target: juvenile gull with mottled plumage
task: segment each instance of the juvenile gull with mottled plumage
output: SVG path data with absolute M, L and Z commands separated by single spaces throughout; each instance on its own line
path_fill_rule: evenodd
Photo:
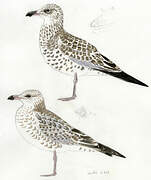
M 86 74 L 90 72 L 90 71 L 95 73 L 98 72 L 102 72 L 118 78 L 122 79 L 126 81 L 144 86 L 148 86 L 147 85 L 124 72 L 118 66 L 103 55 L 92 45 L 86 41 L 80 38 L 74 36 L 64 30 L 63 25 L 63 11 L 58 5 L 54 4 L 48 4 L 38 10 L 29 12 L 25 15 L 30 17 L 34 15 L 39 16 L 43 18 L 43 23 L 40 30 L 39 40 L 41 52 L 47 64 L 48 64 L 54 69 L 64 73 L 74 75 L 74 84 L 73 93 L 71 97 L 67 98 L 62 98 L 59 100 L 71 100 L 76 98 L 76 93 L 77 75 Z
M 56 149 L 63 147 L 61 146 L 79 147 L 83 147 L 92 150 L 104 153 L 105 154 L 110 156 L 115 155 L 124 158 L 126 157 L 124 156 L 118 152 L 104 145 L 99 143 L 92 138 L 75 128 L 70 125 L 65 121 L 61 118 L 52 112 L 46 109 L 43 96 L 42 95 L 39 91 L 35 90 L 27 90 L 22 93 L 18 95 L 13 95 L 7 98 L 10 100 L 18 100 L 22 102 L 22 106 L 17 110 L 16 115 L 16 125 L 19 132 L 24 138 L 26 141 L 30 143 L 39 148 L 44 149 L 51 151 L 53 151 L 53 156 L 54 164 L 53 173 L 48 175 L 42 175 L 45 176 L 49 176 L 56 175 L 56 168 L 57 158 Z

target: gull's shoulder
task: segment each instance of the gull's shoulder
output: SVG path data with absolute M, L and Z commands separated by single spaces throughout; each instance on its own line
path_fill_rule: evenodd
M 41 110 L 34 110 L 35 117 L 36 116 L 39 120 L 42 119 L 51 120 L 49 119 L 53 120 L 51 119 L 55 120 L 58 120 L 62 118 L 60 117 L 56 114 L 49 110 L 45 109 Z

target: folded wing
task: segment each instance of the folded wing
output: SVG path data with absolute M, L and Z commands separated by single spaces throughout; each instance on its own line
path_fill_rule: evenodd
M 59 47 L 62 52 L 63 53 L 72 61 L 80 65 L 82 65 L 91 69 L 102 71 L 113 72 L 121 72 L 121 69 L 114 63 L 100 53 L 98 51 L 94 46 L 87 42 L 66 32 L 65 32 L 60 35 L 59 43 Z

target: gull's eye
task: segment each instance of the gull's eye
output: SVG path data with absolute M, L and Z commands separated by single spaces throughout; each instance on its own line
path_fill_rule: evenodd
M 45 14 L 46 13 L 50 13 L 50 9 L 44 9 Z
M 25 97 L 30 98 L 31 96 L 32 95 L 29 94 L 25 95 Z

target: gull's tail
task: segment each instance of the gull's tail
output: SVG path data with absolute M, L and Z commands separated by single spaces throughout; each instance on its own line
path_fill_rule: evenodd
M 123 80 L 131 83 L 137 84 L 142 86 L 149 87 L 149 86 L 144 83 L 129 75 L 123 71 L 119 72 L 110 72 L 104 71 L 104 73 L 108 74 L 115 77 Z

